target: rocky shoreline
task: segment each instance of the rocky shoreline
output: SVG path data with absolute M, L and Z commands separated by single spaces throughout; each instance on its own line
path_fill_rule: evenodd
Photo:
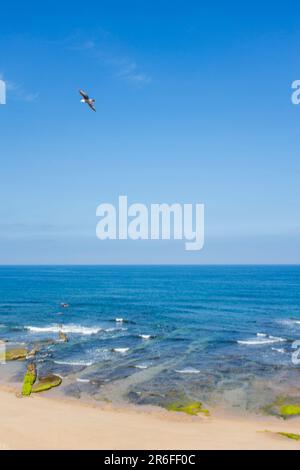
M 32 394 L 44 392 L 60 386 L 64 379 L 50 370 L 45 374 L 40 366 L 38 373 L 36 362 L 36 358 L 38 354 L 43 354 L 49 346 L 55 345 L 61 343 L 68 343 L 69 339 L 62 330 L 58 332 L 58 339 L 47 339 L 34 342 L 27 346 L 25 345 L 16 347 L 5 341 L 5 339 L 1 341 L 5 346 L 5 362 L 26 362 L 26 371 L 23 380 L 23 384 L 19 396 L 27 397 Z M 300 397 L 294 396 L 279 396 L 261 409 L 261 415 L 272 416 L 286 420 L 295 417 L 300 416 Z M 165 409 L 171 412 L 182 413 L 189 415 L 201 415 L 208 416 L 211 414 L 209 410 L 203 407 L 203 404 L 199 401 L 192 400 L 185 396 L 177 397 L 165 404 Z
M 25 397 L 29 396 L 33 393 L 38 393 L 50 390 L 51 389 L 60 386 L 62 382 L 62 378 L 55 374 L 38 374 L 35 360 L 36 354 L 43 352 L 44 348 L 57 343 L 68 343 L 68 336 L 60 330 L 57 340 L 46 340 L 35 342 L 31 349 L 25 346 L 19 347 L 13 347 L 10 343 L 3 339 L 1 343 L 5 345 L 3 356 L 3 362 L 13 362 L 18 361 L 27 362 L 27 367 L 23 382 L 22 390 L 20 395 Z

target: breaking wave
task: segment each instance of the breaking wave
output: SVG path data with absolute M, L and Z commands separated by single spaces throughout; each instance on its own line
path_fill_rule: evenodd
M 175 370 L 176 373 L 183 374 L 199 374 L 200 372 L 200 370 L 190 367 L 182 369 L 178 370 Z
M 33 333 L 57 333 L 61 332 L 66 333 L 86 335 L 91 335 L 96 334 L 102 331 L 102 328 L 98 327 L 88 327 L 74 324 L 64 325 L 61 326 L 56 324 L 57 325 L 52 325 L 44 327 L 28 326 L 25 327 L 25 329 Z
M 258 336 L 257 334 L 257 337 L 253 339 L 243 340 L 238 340 L 237 343 L 241 345 L 260 345 L 277 343 L 282 342 L 286 342 L 287 340 L 283 338 L 271 336 L 266 336 L 268 335 L 262 336 Z

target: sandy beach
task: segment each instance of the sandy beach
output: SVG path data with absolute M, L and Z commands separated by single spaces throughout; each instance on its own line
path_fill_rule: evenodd
M 19 398 L 11 391 L 0 390 L 0 450 L 31 449 L 98 449 L 111 450 L 166 449 L 170 450 L 207 449 L 284 449 L 300 450 L 300 443 L 277 435 L 277 432 L 300 433 L 300 423 L 298 419 L 287 422 L 270 418 L 250 418 L 191 417 L 176 413 L 169 413 L 157 410 L 147 411 L 136 409 L 115 409 L 109 406 L 104 408 L 92 406 L 81 402 L 38 396 L 27 398 Z

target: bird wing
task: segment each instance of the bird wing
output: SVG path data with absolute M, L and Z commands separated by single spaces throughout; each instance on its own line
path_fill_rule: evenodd
M 92 103 L 89 102 L 87 103 L 91 109 L 95 112 L 96 112 L 96 109 Z
M 87 94 L 82 90 L 79 90 L 80 95 L 85 99 L 88 100 L 89 98 Z

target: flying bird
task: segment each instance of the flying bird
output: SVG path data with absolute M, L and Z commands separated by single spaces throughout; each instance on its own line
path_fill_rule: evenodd
M 95 101 L 95 99 L 91 99 L 83 90 L 79 90 L 79 92 L 82 97 L 81 102 L 84 103 L 88 104 L 89 107 L 95 112 L 96 112 L 96 110 L 94 105 Z

